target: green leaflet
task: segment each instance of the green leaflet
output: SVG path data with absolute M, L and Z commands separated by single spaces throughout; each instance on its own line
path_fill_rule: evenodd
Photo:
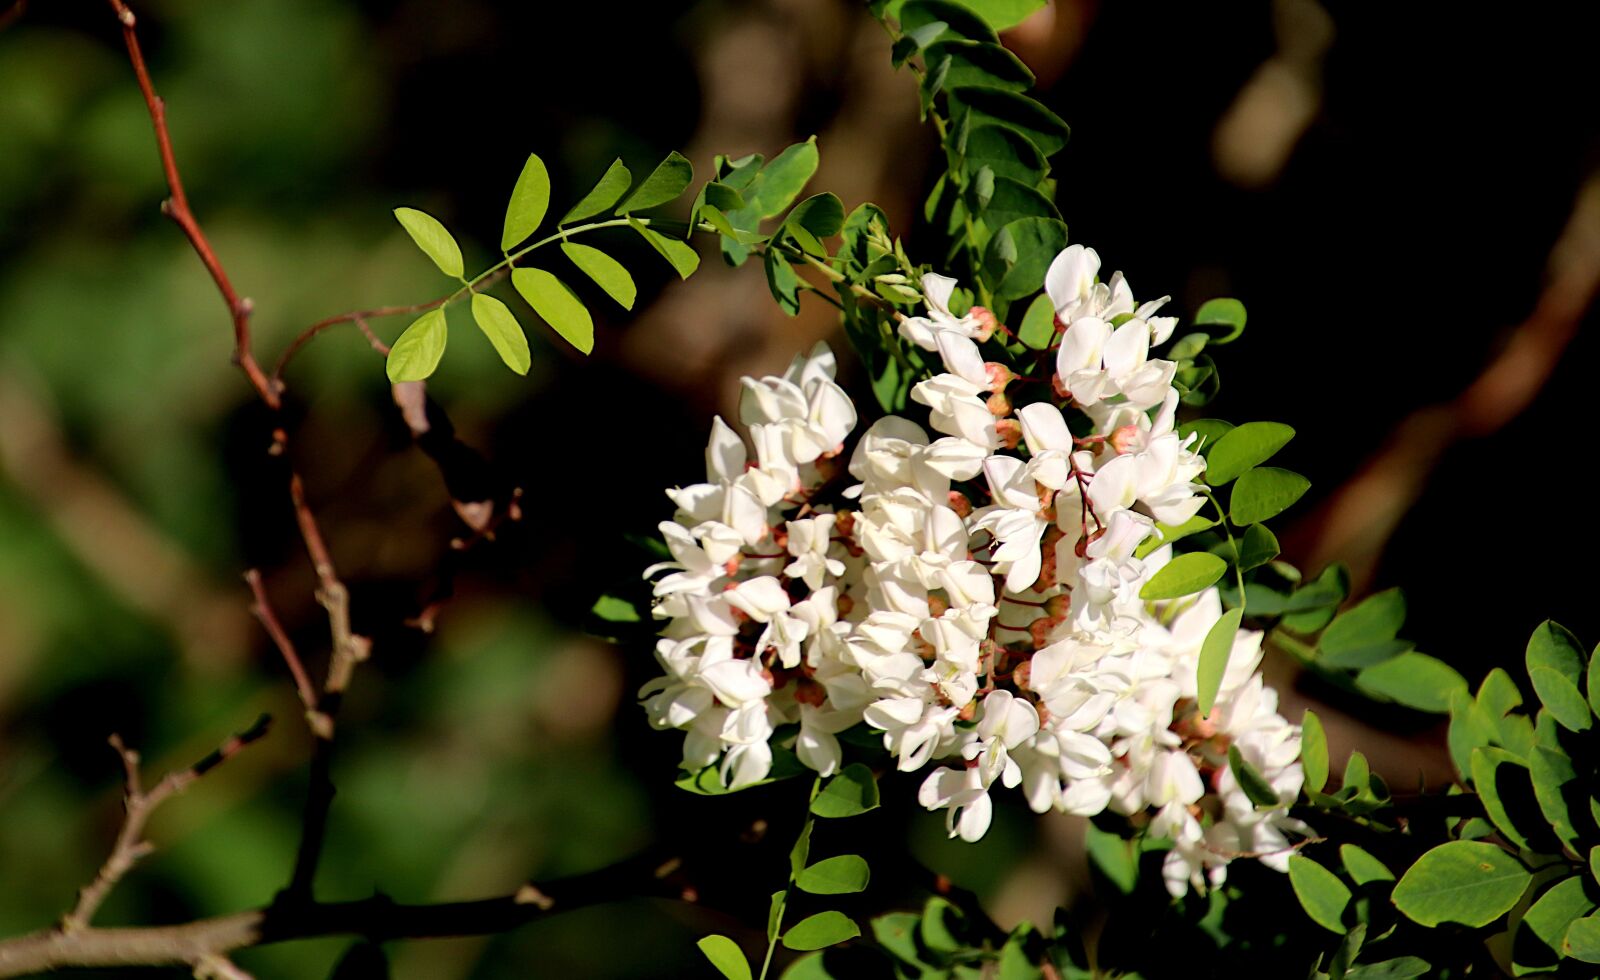
M 530 268 L 516 268 L 512 274 L 512 282 L 517 291 L 554 330 L 582 353 L 591 353 L 594 342 L 593 324 L 588 310 L 568 286 L 552 274 L 542 269 Z
M 530 154 L 513 189 L 504 219 L 501 248 L 507 251 L 533 234 L 544 219 L 550 199 L 550 179 L 544 163 L 536 154 Z
M 386 372 L 391 383 L 397 383 L 424 380 L 434 372 L 444 352 L 448 338 L 448 329 L 444 310 L 439 308 L 427 312 L 418 317 L 401 335 L 392 346 L 386 361 Z
M 401 207 L 394 210 L 394 215 L 415 243 L 445 275 L 460 279 L 464 270 L 463 258 L 459 246 L 445 227 L 433 216 L 416 209 Z

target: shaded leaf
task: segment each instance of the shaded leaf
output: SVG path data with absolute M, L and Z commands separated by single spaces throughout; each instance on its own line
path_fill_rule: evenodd
M 1361 670 L 1355 678 L 1357 686 L 1370 695 L 1393 701 L 1413 709 L 1435 713 L 1446 713 L 1456 693 L 1467 691 L 1466 681 L 1457 671 L 1436 658 L 1416 652 L 1404 652 L 1392 658 Z
M 631 172 L 618 158 L 608 168 L 593 188 L 565 214 L 560 223 L 564 225 L 580 219 L 594 216 L 612 207 L 631 186 Z
M 1213 486 L 1225 484 L 1235 479 L 1248 470 L 1264 462 L 1275 454 L 1295 436 L 1295 430 L 1281 423 L 1260 421 L 1245 423 L 1229 431 L 1219 439 L 1206 457 L 1205 479 Z
M 593 324 L 588 310 L 572 290 L 551 273 L 537 268 L 516 268 L 512 274 L 513 285 L 539 316 L 569 343 L 581 352 L 587 354 L 592 351 L 594 340 Z
M 689 161 L 676 151 L 672 151 L 656 167 L 614 210 L 614 214 L 620 216 L 656 207 L 669 202 L 680 196 L 693 180 L 693 168 Z
M 1451 841 L 1427 851 L 1403 876 L 1392 893 L 1392 901 L 1403 914 L 1422 925 L 1435 926 L 1448 922 L 1474 927 L 1485 926 L 1510 910 L 1521 897 L 1532 877 L 1516 859 L 1492 844 L 1474 841 Z
M 1288 860 L 1288 874 L 1292 888 L 1308 916 L 1319 925 L 1332 932 L 1342 935 L 1347 931 L 1342 919 L 1351 898 L 1351 891 L 1335 874 L 1317 862 L 1300 854 L 1292 854 Z
M 648 227 L 638 220 L 630 217 L 628 224 L 671 264 L 681 279 L 687 279 L 698 267 L 699 257 L 693 248 L 683 241 L 665 236 Z
M 1198 695 L 1197 700 L 1200 713 L 1204 716 L 1209 716 L 1224 677 L 1236 634 L 1243 615 L 1243 608 L 1236 608 L 1224 612 L 1208 632 L 1201 649 L 1197 670 Z
M 1239 527 L 1264 521 L 1276 516 L 1297 501 L 1310 487 L 1309 480 L 1297 473 L 1276 467 L 1261 467 L 1248 471 L 1238 478 L 1231 495 L 1229 507 L 1230 520 Z
M 1305 709 L 1302 722 L 1302 743 L 1301 756 L 1306 790 L 1319 793 L 1326 785 L 1329 773 L 1329 756 L 1325 732 L 1318 716 L 1311 709 Z
M 751 980 L 752 974 L 750 965 L 744 954 L 737 944 L 727 937 L 721 935 L 713 934 L 698 940 L 697 945 L 708 961 L 728 980 Z
M 870 881 L 870 870 L 866 861 L 858 855 L 842 855 L 823 860 L 804 868 L 797 877 L 796 884 L 800 889 L 809 893 L 823 895 L 855 893 L 864 890 Z
M 840 911 L 828 910 L 805 918 L 785 932 L 782 938 L 783 945 L 791 950 L 806 951 L 819 949 L 849 940 L 860 935 L 859 927 Z
M 840 818 L 852 816 L 874 809 L 879 805 L 878 787 L 869 768 L 859 763 L 852 763 L 828 781 L 810 805 L 810 810 L 815 816 L 826 818 Z

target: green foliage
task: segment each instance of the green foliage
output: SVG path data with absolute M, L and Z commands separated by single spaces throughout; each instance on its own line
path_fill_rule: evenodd
M 1348 931 L 1342 919 L 1352 897 L 1351 891 L 1334 873 L 1315 861 L 1301 854 L 1294 854 L 1288 860 L 1288 873 L 1291 885 L 1302 906 L 1313 921 L 1325 929 L 1341 935 Z
M 621 216 L 654 208 L 673 201 L 685 191 L 693 179 L 693 168 L 687 159 L 674 150 L 615 207 L 614 214 Z
M 543 221 L 549 204 L 551 188 L 548 172 L 542 160 L 535 153 L 530 155 L 513 189 L 504 219 L 501 248 L 504 252 L 531 236 Z
M 1224 612 L 1217 622 L 1210 628 L 1202 645 L 1197 671 L 1198 694 L 1197 703 L 1202 715 L 1209 715 L 1223 679 L 1243 613 L 1243 608 L 1235 608 Z
M 876 808 L 879 804 L 878 788 L 870 769 L 859 763 L 853 763 L 828 780 L 810 804 L 810 812 L 815 816 L 833 819 L 855 816 Z
M 1272 422 L 1249 422 L 1229 430 L 1218 438 L 1207 455 L 1206 481 L 1215 487 L 1232 481 L 1273 456 L 1294 437 L 1294 430 L 1290 426 Z
M 1485 926 L 1510 910 L 1522 896 L 1533 877 L 1515 857 L 1493 844 L 1474 841 L 1452 841 L 1428 851 L 1408 870 L 1395 887 L 1392 899 L 1399 910 L 1414 921 L 1427 926 L 1436 926 L 1448 922 L 1474 927 Z
M 1147 600 L 1173 599 L 1199 592 L 1209 587 L 1222 577 L 1227 571 L 1227 563 L 1214 555 L 1202 551 L 1176 556 L 1164 566 L 1141 587 L 1140 598 Z
M 608 209 L 618 202 L 631 185 L 632 177 L 627 167 L 619 159 L 613 161 L 593 188 L 564 215 L 559 224 L 566 225 L 581 219 L 591 217 Z
M 586 355 L 592 350 L 594 342 L 593 322 L 588 310 L 572 290 L 551 273 L 538 268 L 515 268 L 512 273 L 513 286 L 541 318 L 569 343 Z
M 865 860 L 857 855 L 840 855 L 823 860 L 801 870 L 796 879 L 796 885 L 802 890 L 812 894 L 825 895 L 854 893 L 864 890 L 870 881 L 870 870 Z
M 526 337 L 520 324 L 512 312 L 500 300 L 485 294 L 474 294 L 471 303 L 471 309 L 475 322 L 487 337 L 505 364 L 518 374 L 526 374 L 531 364 L 531 357 Z
M 710 963 L 728 980 L 751 980 L 752 974 L 749 963 L 739 946 L 730 939 L 721 935 L 713 934 L 698 940 L 697 945 Z
M 1305 710 L 1302 721 L 1302 762 L 1306 791 L 1314 793 L 1320 792 L 1326 784 L 1329 772 L 1328 749 L 1325 732 L 1318 716 L 1310 709 Z
M 419 316 L 401 335 L 392 346 L 386 362 L 387 375 L 392 383 L 423 380 L 433 373 L 444 353 L 448 337 L 448 328 L 444 311 L 435 308 Z
M 1273 467 L 1261 467 L 1248 470 L 1236 480 L 1230 499 L 1229 517 L 1233 524 L 1241 527 L 1262 522 L 1275 517 L 1294 503 L 1310 488 L 1310 482 L 1305 477 L 1284 469 Z
M 839 911 L 827 910 L 807 917 L 783 933 L 782 942 L 786 948 L 799 951 L 816 950 L 852 939 L 860 935 L 860 930 L 856 923 Z
M 443 224 L 427 213 L 411 208 L 401 207 L 394 210 L 395 217 L 416 244 L 444 274 L 453 278 L 461 278 L 464 271 L 463 257 L 458 244 Z
M 579 243 L 563 242 L 560 249 L 569 259 L 609 296 L 625 309 L 631 310 L 637 295 L 636 286 L 628 270 L 620 263 L 599 249 Z

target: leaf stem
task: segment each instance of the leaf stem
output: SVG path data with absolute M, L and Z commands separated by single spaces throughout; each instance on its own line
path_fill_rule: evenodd
M 504 253 L 504 258 L 477 275 L 448 297 L 439 305 L 447 305 L 474 289 L 483 280 L 513 266 L 517 259 L 543 246 L 559 240 L 563 241 L 575 234 L 604 228 L 626 226 L 631 218 L 624 217 L 589 223 L 568 228 L 563 228 L 552 234 L 512 252 Z M 649 226 L 651 219 L 633 218 L 642 225 Z
M 768 928 L 768 945 L 758 980 L 767 980 L 777 943 L 782 932 L 782 922 L 787 909 L 787 903 L 793 888 L 798 870 L 794 858 L 794 850 L 791 848 L 790 870 L 783 893 L 783 898 L 776 915 Z M 822 779 L 819 775 L 814 781 L 808 798 L 805 821 L 793 847 L 798 848 L 802 843 L 810 840 L 816 817 L 811 813 L 811 804 L 818 797 L 822 784 Z
M 1239 591 L 1239 601 L 1238 608 L 1245 609 L 1246 603 L 1244 575 L 1241 565 L 1241 554 L 1237 543 L 1229 528 L 1228 518 L 1220 503 L 1209 488 L 1201 487 L 1201 492 L 1211 503 L 1218 515 L 1218 524 L 1227 540 L 1234 558 L 1233 567 Z

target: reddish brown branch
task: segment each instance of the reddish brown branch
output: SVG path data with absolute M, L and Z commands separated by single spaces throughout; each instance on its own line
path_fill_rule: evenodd
M 238 294 L 190 208 L 176 161 L 166 120 L 165 104 L 153 86 L 135 30 L 136 17 L 122 0 L 108 0 L 122 26 L 123 38 L 152 122 L 163 169 L 170 195 L 161 208 L 181 228 L 214 281 L 228 307 L 233 323 L 235 342 L 234 360 L 247 376 L 263 402 L 275 410 L 280 406 L 279 395 L 254 358 L 251 345 L 250 319 L 253 308 L 251 300 Z
M 124 770 L 124 818 L 111 854 L 91 882 L 81 889 L 75 907 L 62 918 L 59 929 L 63 935 L 73 935 L 89 929 L 93 916 L 116 885 L 153 847 L 144 837 L 144 831 L 151 814 L 163 803 L 267 733 L 270 726 L 270 716 L 262 716 L 250 729 L 232 737 L 216 750 L 187 769 L 168 774 L 150 790 L 143 789 L 139 754 L 125 745 L 120 736 L 113 734 L 108 741 L 120 757 Z M 5 960 L 0 956 L 0 968 Z
M 266 593 L 261 574 L 257 569 L 249 569 L 244 576 L 252 591 L 254 598 L 252 612 L 260 622 L 279 651 L 291 675 L 313 734 L 320 738 L 331 737 L 331 722 L 321 710 L 317 691 L 296 649 L 279 621 Z

